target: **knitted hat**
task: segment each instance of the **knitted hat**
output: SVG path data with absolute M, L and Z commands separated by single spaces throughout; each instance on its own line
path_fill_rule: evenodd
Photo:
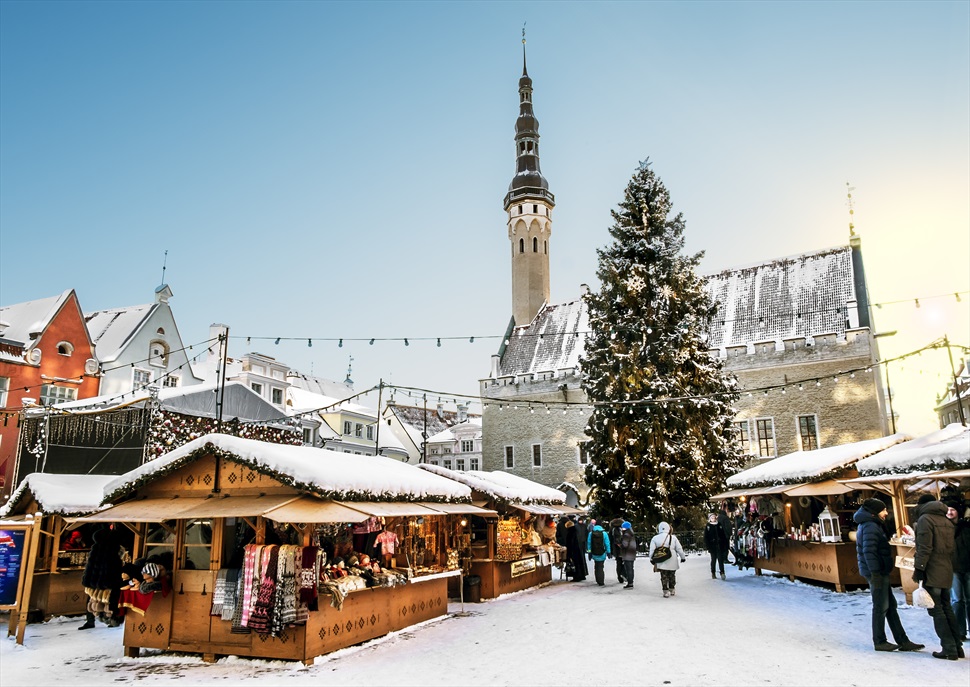
M 936 500 L 934 496 L 930 494 L 922 494 L 919 498 L 916 505 L 922 505 Z
M 873 515 L 877 515 L 888 508 L 882 500 L 874 498 L 866 499 L 862 504 L 862 508 Z
M 624 521 L 622 524 L 621 529 L 632 529 L 632 525 L 629 521 Z
M 157 578 L 160 572 L 157 564 L 153 563 L 147 563 L 142 569 L 142 575 Z

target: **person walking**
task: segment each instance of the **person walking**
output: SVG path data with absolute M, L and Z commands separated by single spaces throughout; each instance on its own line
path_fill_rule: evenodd
M 634 568 L 637 552 L 637 542 L 636 537 L 630 522 L 624 521 L 621 525 L 621 534 L 618 547 L 617 558 L 622 564 L 626 583 L 624 589 L 632 589 L 634 586 Z
M 920 497 L 916 510 L 916 547 L 913 578 L 917 583 L 922 582 L 934 602 L 934 607 L 927 611 L 933 619 L 934 628 L 941 642 L 942 651 L 931 653 L 935 658 L 953 660 L 965 657 L 953 608 L 950 602 L 950 586 L 953 580 L 954 524 L 946 518 L 947 506 L 928 494 Z
M 732 511 L 734 506 L 733 501 L 724 501 L 717 518 L 717 522 L 723 534 L 724 540 L 728 543 L 723 550 L 722 555 L 725 566 L 727 563 L 728 556 L 735 529 L 735 521 Z M 722 565 L 721 574 L 721 579 L 725 581 L 726 577 Z
M 591 557 L 594 562 L 594 576 L 598 586 L 605 586 L 604 563 L 607 557 L 611 556 L 611 545 L 610 538 L 601 525 L 596 524 L 590 532 L 588 536 L 587 545 L 587 552 Z
M 611 542 L 618 544 L 622 536 L 622 530 L 623 518 L 618 517 L 613 519 L 609 522 L 609 534 Z M 624 572 L 624 564 L 621 555 L 617 554 L 615 557 L 616 561 L 616 571 L 617 581 L 621 584 L 627 581 Z
M 947 517 L 955 524 L 953 566 L 954 570 L 951 594 L 951 600 L 957 624 L 960 642 L 966 643 L 968 638 L 968 627 L 970 627 L 970 508 L 959 501 L 954 500 L 947 503 L 948 508 Z
M 658 547 L 665 546 L 669 548 L 671 556 L 665 560 L 654 563 L 654 570 L 660 572 L 662 588 L 664 599 L 676 595 L 676 572 L 682 562 L 686 562 L 684 551 L 678 538 L 672 532 L 671 526 L 666 522 L 660 522 L 657 528 L 657 533 L 651 540 L 649 551 L 649 560 L 654 561 L 654 555 Z
M 567 518 L 564 525 L 564 536 L 567 553 L 567 559 L 572 565 L 572 579 L 577 582 L 585 580 L 588 574 L 588 569 L 586 559 L 584 552 L 585 550 L 578 537 L 577 528 L 574 522 Z
M 705 546 L 710 555 L 710 570 L 712 579 L 717 579 L 715 568 L 719 565 L 720 576 L 722 580 L 726 579 L 725 570 L 729 540 L 719 522 L 720 516 L 715 513 L 710 513 L 704 532 Z
M 925 646 L 912 642 L 905 632 L 898 614 L 896 600 L 890 585 L 890 576 L 894 567 L 894 560 L 885 526 L 888 511 L 885 502 L 872 498 L 865 500 L 852 519 L 857 523 L 856 540 L 857 561 L 859 572 L 868 581 L 872 602 L 872 639 L 875 651 L 919 651 Z M 887 620 L 896 644 L 888 642 L 885 627 Z
M 120 554 L 120 546 L 111 529 L 103 529 L 93 534 L 93 544 L 82 577 L 82 584 L 88 598 L 86 620 L 79 630 L 95 628 L 95 618 L 112 627 L 121 624 L 115 618 L 122 580 L 122 568 L 123 564 Z

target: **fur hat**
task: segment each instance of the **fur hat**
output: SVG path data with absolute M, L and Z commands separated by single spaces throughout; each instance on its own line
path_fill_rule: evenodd
M 142 575 L 151 577 L 156 578 L 160 573 L 158 565 L 154 563 L 147 563 L 142 569 Z
M 880 500 L 875 498 L 871 498 L 865 500 L 862 504 L 862 508 L 873 515 L 877 515 L 887 508 L 886 504 Z

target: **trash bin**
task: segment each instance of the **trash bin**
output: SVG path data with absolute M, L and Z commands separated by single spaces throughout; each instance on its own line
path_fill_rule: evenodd
M 464 577 L 464 600 L 473 603 L 481 603 L 481 580 L 480 576 L 474 575 Z

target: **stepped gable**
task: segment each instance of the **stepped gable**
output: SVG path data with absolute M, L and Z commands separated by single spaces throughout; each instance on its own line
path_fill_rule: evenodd
M 756 342 L 808 336 L 824 333 L 835 333 L 839 339 L 844 338 L 848 326 L 850 302 L 853 308 L 857 297 L 855 290 L 851 246 L 843 246 L 744 267 L 729 269 L 708 277 L 707 289 L 719 306 L 710 328 L 709 349 L 750 344 Z
M 529 325 L 514 328 L 508 336 L 508 342 L 501 355 L 499 376 L 516 375 L 559 370 L 577 367 L 584 348 L 586 333 L 589 328 L 587 307 L 582 298 L 562 304 L 544 306 Z

